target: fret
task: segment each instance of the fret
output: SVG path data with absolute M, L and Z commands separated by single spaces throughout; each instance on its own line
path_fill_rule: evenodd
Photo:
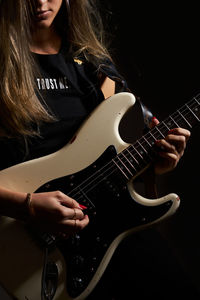
M 150 159 L 151 161 L 154 157 L 156 152 L 155 147 L 152 147 L 155 145 L 154 141 L 151 143 L 149 143 L 149 142 L 145 136 L 142 137 L 144 141 L 148 148 L 147 147 L 147 152 Z
M 178 109 L 177 111 L 180 115 L 190 128 L 192 128 L 192 126 L 188 121 Z
M 132 155 L 132 154 L 129 150 L 130 147 L 133 147 L 131 146 L 129 146 L 129 147 L 125 149 L 131 156 L 137 164 L 139 167 L 140 164 L 138 160 L 133 156 L 135 155 Z
M 200 118 L 200 112 L 199 108 L 200 104 L 199 106 L 197 99 L 196 101 L 196 98 L 194 98 L 195 102 L 194 103 L 194 108 L 192 108 L 193 113 L 197 116 L 197 113 Z
M 194 116 L 192 112 L 191 114 L 192 109 L 192 105 L 195 104 L 193 101 L 190 103 L 188 103 L 184 105 L 184 106 L 179 109 L 179 113 L 182 114 L 183 118 L 184 116 L 186 120 L 190 123 L 190 124 L 192 128 L 192 123 L 194 120 Z M 191 108 L 189 106 L 190 104 Z M 190 127 L 189 124 L 188 126 Z
M 168 133 L 170 129 L 166 124 L 164 121 L 160 122 L 155 128 L 159 132 L 160 136 L 159 135 L 158 139 L 163 138 L 165 138 Z
M 141 151 L 138 151 L 136 147 L 135 148 L 133 144 L 132 146 L 132 149 L 137 153 L 142 160 L 143 162 L 147 163 L 144 159 L 144 158 L 140 152 Z
M 120 167 L 115 160 L 116 159 L 112 159 L 112 160 L 117 167 L 120 171 L 125 177 L 128 181 L 129 179 L 129 178 L 123 170 L 124 169 Z
M 130 160 L 131 159 L 127 159 L 129 158 L 125 155 L 124 151 L 126 150 L 123 151 L 119 154 L 123 155 L 123 156 L 129 164 L 131 167 L 132 169 L 133 167 L 134 171 L 136 171 L 135 167 L 133 165 Z M 129 169 L 129 171 L 132 175 L 133 177 L 133 175 L 130 171 Z
M 120 157 L 121 152 L 117 157 L 121 164 L 121 166 L 122 164 L 124 168 L 123 169 L 125 168 L 131 176 L 133 176 L 132 172 L 130 170 L 127 166 L 122 160 Z M 125 158 L 126 158 L 126 157 L 125 156 Z
M 145 153 L 148 153 L 146 150 L 139 141 L 138 139 L 137 143 L 138 141 L 139 146 L 143 149 Z M 142 154 L 144 153 L 139 152 Z
M 128 151 L 128 152 L 136 163 L 137 163 L 137 166 L 135 168 L 135 172 L 137 169 L 137 172 L 144 168 L 149 162 L 147 162 L 145 158 L 143 156 L 138 150 L 135 144 L 133 145 L 131 145 L 123 151 L 124 154 L 124 151 Z M 145 155 L 147 155 L 146 152 Z M 133 161 L 132 162 L 133 164 Z
M 196 97 L 192 98 L 198 103 L 199 106 L 200 104 Z
M 154 145 L 156 141 L 160 138 L 160 134 L 158 130 L 157 131 L 155 126 L 154 128 L 149 131 L 149 133 L 153 139 L 152 143 L 152 147 Z
M 162 121 L 162 123 L 167 129 L 167 133 L 170 129 L 164 121 Z
M 140 146 L 144 151 L 145 158 L 146 162 L 148 161 L 152 161 L 152 153 L 154 156 L 155 152 L 155 149 L 153 149 L 153 145 L 152 145 L 148 143 L 146 143 L 146 140 L 144 136 L 140 139 L 140 141 L 139 140 L 137 141 Z M 143 143 L 141 140 L 141 139 L 143 139 Z M 146 149 L 145 147 L 146 144 Z
M 176 123 L 172 122 L 172 121 L 170 117 L 169 116 L 167 120 L 165 120 L 165 124 L 167 124 L 168 128 L 171 129 L 174 127 L 172 126 Z
M 152 144 L 148 142 L 147 137 L 146 139 L 144 135 L 143 138 L 150 147 L 152 148 L 153 145 Z M 154 144 L 154 143 L 153 142 L 153 144 Z
M 169 117 L 174 123 L 177 127 L 180 127 L 178 123 L 170 116 Z
M 200 120 L 196 115 L 192 109 L 190 109 L 190 107 L 186 104 L 187 107 L 192 114 L 196 119 L 198 121 L 200 121 Z M 195 108 L 196 108 L 196 107 L 195 106 Z
M 192 100 L 191 100 L 186 104 L 178 110 L 176 111 L 178 112 L 180 117 L 182 118 L 183 122 L 181 126 L 185 127 L 184 126 L 186 122 L 187 127 L 192 128 L 193 124 L 197 121 L 199 122 L 200 121 L 199 106 L 198 101 L 193 98 Z
M 160 133 L 161 137 L 165 138 L 165 134 L 164 136 L 163 134 L 159 128 L 158 126 L 154 127 L 154 129 L 155 129 Z
M 124 155 L 124 151 L 126 151 L 130 154 L 133 159 L 132 164 L 133 164 L 134 160 L 137 164 L 137 166 L 135 168 L 135 173 L 134 175 L 148 165 L 151 160 L 152 162 L 152 159 L 149 154 L 147 150 L 140 151 L 135 143 L 134 145 L 131 145 L 123 151 L 122 151 Z M 143 155 L 143 154 L 145 154 L 145 159 Z M 143 146 L 142 149 L 144 149 Z M 147 157 L 148 159 L 148 160 L 146 159 Z
M 134 149 L 136 150 L 138 154 L 140 154 L 142 158 L 144 163 L 147 164 L 149 159 L 149 154 L 139 141 L 139 139 L 135 144 L 135 145 Z
M 148 133 L 149 134 L 150 134 L 153 139 L 153 141 L 151 143 L 152 147 L 154 145 L 156 140 L 157 140 L 154 136 L 150 130 Z
M 114 179 L 120 175 L 120 181 L 128 181 L 147 167 L 150 161 L 153 161 L 154 155 L 158 153 L 155 146 L 155 142 L 169 132 L 169 130 L 174 128 L 174 126 L 180 127 L 181 121 L 186 122 L 188 126 L 192 127 L 196 123 L 200 121 L 200 94 L 198 99 L 194 98 L 170 116 L 148 132 L 132 145 L 130 145 L 115 157 L 108 162 L 106 159 L 106 163 L 89 176 L 78 186 L 70 191 L 70 194 L 76 199 L 85 199 L 90 201 L 86 194 L 93 189 L 99 184 L 105 181 L 110 184 L 107 178 L 113 177 Z M 96 170 L 97 165 L 94 165 Z
M 129 180 L 140 171 L 145 168 L 154 157 L 157 152 L 154 146 L 156 141 L 162 138 L 165 138 L 169 131 L 175 127 L 183 127 L 187 125 L 187 127 L 191 128 L 195 122 L 200 122 L 200 99 L 195 97 L 191 100 L 180 108 L 171 115 L 168 116 L 167 119 L 161 122 L 156 126 L 148 132 L 132 145 L 123 150 L 116 158 L 112 160 L 116 166 L 127 180 Z

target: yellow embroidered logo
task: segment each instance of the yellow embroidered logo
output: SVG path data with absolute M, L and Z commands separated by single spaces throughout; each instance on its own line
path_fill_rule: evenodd
M 74 58 L 74 62 L 78 63 L 80 65 L 83 63 L 80 59 Z

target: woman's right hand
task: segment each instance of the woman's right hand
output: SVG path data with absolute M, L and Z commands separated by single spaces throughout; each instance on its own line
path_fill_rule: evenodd
M 36 226 L 49 232 L 62 236 L 66 238 L 76 233 L 77 231 L 81 230 L 87 226 L 89 222 L 88 216 L 83 214 L 82 207 L 78 203 L 78 202 L 63 193 L 59 191 L 53 191 L 55 192 L 33 193 L 31 196 L 31 200 L 29 204 L 30 208 L 31 216 L 31 222 Z

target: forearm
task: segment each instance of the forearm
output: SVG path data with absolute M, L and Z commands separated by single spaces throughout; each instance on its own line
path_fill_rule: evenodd
M 6 216 L 18 219 L 22 219 L 23 220 L 27 218 L 28 216 L 28 207 L 26 201 L 27 194 L 26 193 L 16 192 L 11 191 L 4 188 L 0 187 L 0 215 Z
M 0 187 L 0 215 L 11 217 L 17 219 L 24 221 L 30 221 L 34 224 L 49 232 L 56 233 L 64 233 L 67 237 L 72 234 L 84 228 L 89 222 L 89 217 L 82 212 L 83 208 L 73 199 L 69 197 L 63 193 L 59 191 L 48 192 L 40 193 L 33 193 L 28 202 L 27 193 L 15 192 Z

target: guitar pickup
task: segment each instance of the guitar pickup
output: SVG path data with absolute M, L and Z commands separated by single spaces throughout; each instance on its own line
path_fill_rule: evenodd
M 84 207 L 83 210 L 84 215 L 88 215 L 89 217 L 93 216 L 93 218 L 96 214 L 96 209 L 94 205 L 87 195 L 81 190 L 80 189 L 81 196 L 78 201 L 79 205 L 83 206 Z

